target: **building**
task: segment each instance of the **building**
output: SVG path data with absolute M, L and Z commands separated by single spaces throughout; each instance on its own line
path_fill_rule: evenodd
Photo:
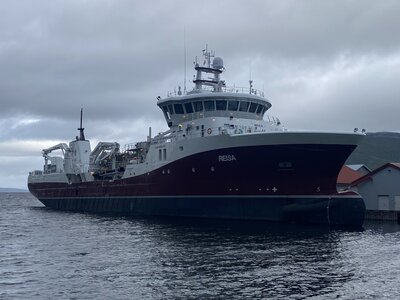
M 363 171 L 361 173 L 355 170 L 349 166 L 348 165 L 344 165 L 341 170 L 338 176 L 337 181 L 337 189 L 338 191 L 342 191 L 347 189 L 350 187 L 351 183 L 358 179 L 364 175 L 365 175 Z
M 371 171 L 366 165 L 362 164 L 350 164 L 346 166 L 363 176 L 371 172 Z
M 363 198 L 366 206 L 366 218 L 370 219 L 391 220 L 397 220 L 400 215 L 400 163 L 387 163 L 356 180 L 351 184 L 351 188 L 356 190 Z

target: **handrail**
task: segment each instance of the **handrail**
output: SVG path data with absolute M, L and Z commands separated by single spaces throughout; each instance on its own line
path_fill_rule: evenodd
M 228 93 L 232 93 L 249 94 L 257 96 L 264 97 L 264 91 L 262 91 L 258 89 L 246 87 L 227 86 L 223 86 L 222 88 L 221 86 L 222 92 Z M 180 95 L 177 91 L 167 93 L 167 97 L 178 96 L 182 96 L 200 93 L 203 91 L 215 92 L 216 93 L 222 93 L 214 90 L 214 87 L 210 86 L 201 86 L 203 87 L 199 90 L 194 89 L 185 93 L 183 92 L 182 91 Z

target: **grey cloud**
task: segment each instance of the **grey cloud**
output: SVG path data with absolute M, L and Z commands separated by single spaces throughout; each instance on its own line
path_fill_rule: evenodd
M 2 100 L 10 110 L 40 114 L 47 109 L 68 103 L 107 105 L 108 101 L 116 101 L 124 105 L 134 102 L 147 107 L 147 99 L 172 88 L 158 85 L 167 75 L 182 73 L 182 30 L 186 25 L 189 61 L 207 41 L 233 65 L 240 57 L 257 55 L 265 59 L 271 58 L 288 61 L 308 59 L 318 65 L 336 58 L 339 53 L 347 52 L 356 55 L 363 53 L 388 53 L 399 50 L 399 40 L 394 38 L 396 29 L 400 28 L 399 7 L 395 1 L 376 2 L 372 1 L 349 2 L 345 1 L 326 2 L 316 1 L 288 1 L 279 3 L 268 1 L 254 1 L 238 4 L 232 1 L 206 2 L 196 7 L 181 1 L 142 4 L 134 1 L 88 1 L 42 2 L 27 1 L 16 4 L 9 2 L 5 7 L 2 31 L 3 43 L 0 59 L 2 70 L 0 79 Z M 142 97 L 135 95 L 138 90 L 153 90 Z M 97 105 L 99 113 L 110 112 L 109 108 L 102 109 Z M 53 113 L 65 118 L 65 111 L 62 115 L 55 108 Z M 72 118 L 72 111 L 67 110 L 68 116 Z M 130 99 L 125 99 L 125 95 L 130 95 Z
M 326 129 L 350 130 L 355 127 L 360 127 L 375 131 L 400 131 L 396 115 L 400 108 L 400 88 L 397 83 L 400 76 L 400 55 L 386 60 L 381 60 L 376 57 L 360 59 L 352 63 L 345 63 L 340 66 L 332 66 L 324 71 L 320 70 L 303 74 L 294 72 L 294 85 L 280 82 L 274 87 L 278 89 L 287 88 L 279 94 L 283 101 L 275 101 L 275 107 L 282 112 L 282 116 L 297 127 L 311 129 Z

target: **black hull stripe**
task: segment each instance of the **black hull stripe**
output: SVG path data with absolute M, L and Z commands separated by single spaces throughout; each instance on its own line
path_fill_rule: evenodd
M 78 198 L 39 199 L 46 206 L 58 210 L 114 214 L 132 215 L 182 217 L 251 220 L 257 220 L 281 222 L 290 222 L 361 227 L 364 221 L 365 207 L 362 197 L 333 196 L 331 197 L 306 197 L 302 198 L 286 197 L 269 197 L 267 202 L 264 198 L 250 197 L 233 198 L 229 197 L 202 197 L 185 199 L 184 197 L 146 197 Z
M 201 196 L 193 195 L 183 195 L 161 196 L 119 196 L 87 197 L 83 196 L 77 197 L 39 197 L 44 200 L 49 199 L 97 199 L 101 198 L 106 199 L 173 199 L 177 198 L 190 200 L 192 198 L 196 199 L 213 198 L 222 198 L 227 199 L 236 198 L 240 199 L 255 198 L 261 198 L 272 199 L 279 198 L 283 199 L 287 198 L 296 199 L 301 199 L 305 198 L 310 199 L 320 199 L 343 198 L 352 198 L 356 199 L 359 198 L 363 198 L 359 195 L 356 194 L 352 195 L 292 195 L 237 195 L 205 195 L 207 196 L 199 195 Z

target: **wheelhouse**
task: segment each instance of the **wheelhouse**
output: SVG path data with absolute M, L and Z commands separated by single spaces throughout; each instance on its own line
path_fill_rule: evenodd
M 160 99 L 157 104 L 162 109 L 165 118 L 169 127 L 176 126 L 184 122 L 202 118 L 213 117 L 239 118 L 248 119 L 262 120 L 265 113 L 271 106 L 270 102 L 264 98 L 259 96 L 250 94 L 228 93 L 205 93 L 202 96 L 201 94 L 171 97 L 164 99 Z

